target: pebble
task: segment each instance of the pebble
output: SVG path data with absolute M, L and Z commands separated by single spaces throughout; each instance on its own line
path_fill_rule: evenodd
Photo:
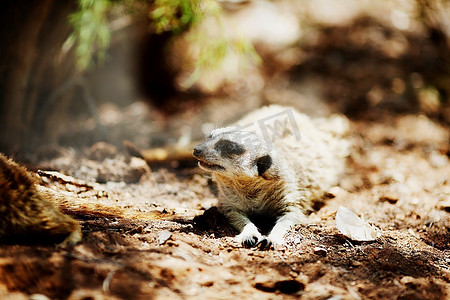
M 267 292 L 276 292 L 278 291 L 284 294 L 292 294 L 296 293 L 305 289 L 305 285 L 297 280 L 291 280 L 285 280 L 273 282 L 272 281 L 264 282 L 257 282 L 254 286 L 256 289 Z
M 107 158 L 113 158 L 117 156 L 118 152 L 117 148 L 113 145 L 108 143 L 102 142 L 96 142 L 88 151 L 88 157 L 93 160 L 99 161 L 103 161 Z
M 315 247 L 314 250 L 314 254 L 315 254 L 325 257 L 327 254 L 327 249 L 326 249 L 322 247 Z
M 449 200 L 445 200 L 439 203 L 438 203 L 437 207 L 441 210 L 443 210 L 450 213 L 450 198 Z
M 395 193 L 387 193 L 385 194 L 379 198 L 379 201 L 382 202 L 387 202 L 391 204 L 396 204 L 398 202 L 399 198 L 399 196 Z

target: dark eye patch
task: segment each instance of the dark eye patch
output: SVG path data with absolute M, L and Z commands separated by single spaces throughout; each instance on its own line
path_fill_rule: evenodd
M 214 149 L 220 153 L 222 157 L 229 157 L 233 155 L 241 155 L 246 152 L 245 151 L 244 147 L 241 145 L 235 142 L 229 140 L 223 139 L 222 139 L 215 144 Z

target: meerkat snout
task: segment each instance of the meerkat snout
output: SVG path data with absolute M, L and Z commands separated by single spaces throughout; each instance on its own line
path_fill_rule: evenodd
M 208 141 L 196 146 L 193 151 L 193 155 L 198 161 L 198 166 L 202 169 L 206 170 L 207 171 L 222 171 L 226 169 L 221 165 L 217 164 L 216 163 L 218 156 L 215 150 L 211 151 L 210 146 L 211 146 L 209 141 Z
M 242 160 L 245 160 L 246 149 L 239 139 L 241 132 L 228 128 L 228 130 L 219 129 L 212 132 L 204 142 L 194 147 L 193 151 L 193 155 L 198 161 L 199 168 L 209 171 L 218 172 L 222 173 L 227 171 L 234 171 L 238 169 L 240 164 L 242 165 Z
M 199 144 L 198 146 L 194 147 L 193 151 L 193 155 L 196 157 L 200 158 L 201 157 L 203 153 L 203 149 L 202 149 Z

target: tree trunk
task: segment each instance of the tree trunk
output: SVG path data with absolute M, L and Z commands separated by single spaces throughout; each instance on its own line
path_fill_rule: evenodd
M 51 102 L 50 95 L 74 75 L 74 62 L 73 55 L 62 53 L 62 46 L 71 30 L 67 21 L 68 15 L 76 9 L 76 1 L 43 0 L 39 1 L 4 1 L 0 6 L 0 51 L 5 52 L 0 54 L 0 152 L 23 154 L 31 151 L 38 145 L 53 143 L 61 126 L 56 126 L 58 119 L 66 113 L 62 109 L 67 102 L 68 93 L 65 99 L 61 97 Z

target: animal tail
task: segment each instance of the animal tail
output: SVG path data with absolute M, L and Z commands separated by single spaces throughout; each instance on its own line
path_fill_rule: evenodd
M 160 219 L 164 217 L 160 213 L 152 212 L 145 213 L 113 206 L 106 205 L 94 202 L 71 195 L 69 193 L 58 191 L 37 184 L 36 188 L 47 200 L 57 205 L 61 211 L 67 214 L 80 217 L 92 217 L 96 218 L 105 217 L 111 217 L 144 220 L 149 220 Z

